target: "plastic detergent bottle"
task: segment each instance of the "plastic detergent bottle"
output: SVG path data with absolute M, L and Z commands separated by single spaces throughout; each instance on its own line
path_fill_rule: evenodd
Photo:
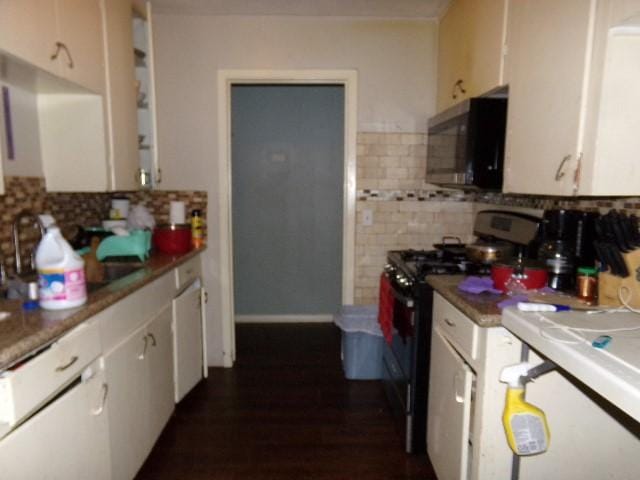
M 521 378 L 527 374 L 532 365 L 527 363 L 522 363 L 504 368 L 501 373 L 500 381 L 508 384 L 505 407 L 502 418 L 508 444 L 514 453 L 522 456 L 539 454 L 545 452 L 548 448 L 550 436 L 545 414 L 541 409 L 525 401 L 524 396 L 525 388 Z
M 40 306 L 44 309 L 55 310 L 75 307 L 83 304 L 87 301 L 86 285 L 83 260 L 72 248 L 64 238 L 56 225 L 52 224 L 47 229 L 46 233 L 38 245 L 35 258 L 38 275 L 39 298 Z

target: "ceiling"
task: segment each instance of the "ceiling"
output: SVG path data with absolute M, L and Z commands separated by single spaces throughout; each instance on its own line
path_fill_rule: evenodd
M 280 15 L 303 16 L 343 16 L 386 18 L 435 18 L 440 17 L 450 0 L 151 0 L 155 13 L 207 15 Z

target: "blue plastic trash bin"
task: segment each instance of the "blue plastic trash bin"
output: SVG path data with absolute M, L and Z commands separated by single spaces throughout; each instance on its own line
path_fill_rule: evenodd
M 378 312 L 377 306 L 353 306 L 349 305 L 342 307 L 339 313 L 334 316 L 334 322 L 342 331 L 341 353 L 344 373 L 347 379 L 362 380 L 377 380 L 382 378 L 382 358 L 384 343 L 383 335 L 377 320 Z

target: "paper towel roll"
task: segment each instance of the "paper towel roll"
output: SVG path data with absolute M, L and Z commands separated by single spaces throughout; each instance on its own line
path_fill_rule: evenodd
M 185 207 L 185 203 L 181 201 L 170 201 L 170 213 L 169 217 L 170 223 L 175 224 L 186 224 L 185 210 L 186 211 Z

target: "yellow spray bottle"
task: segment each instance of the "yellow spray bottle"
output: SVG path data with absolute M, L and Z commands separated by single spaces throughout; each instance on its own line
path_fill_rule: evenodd
M 523 379 L 533 366 L 528 363 L 522 363 L 503 368 L 500 377 L 500 381 L 508 384 L 506 395 L 505 407 L 502 418 L 508 444 L 514 453 L 518 455 L 533 455 L 545 452 L 548 448 L 550 436 L 545 414 L 541 409 L 525 401 L 524 396 L 525 389 Z

